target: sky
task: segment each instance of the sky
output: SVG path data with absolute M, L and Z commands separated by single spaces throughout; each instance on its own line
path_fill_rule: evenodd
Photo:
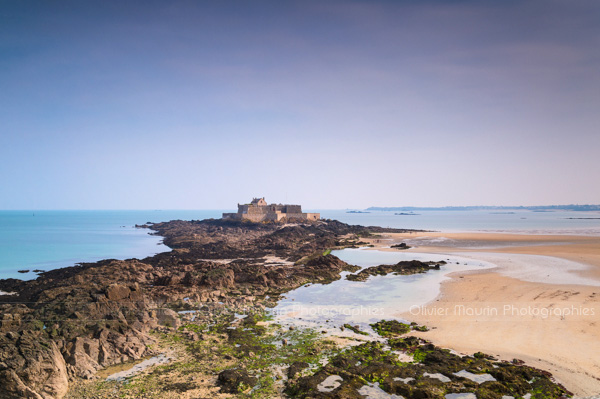
M 231 209 L 256 197 L 266 197 L 267 202 L 298 203 L 309 209 L 332 209 L 401 206 L 599 204 L 600 195 L 600 1 L 310 1 L 58 1 L 0 0 L 0 209 Z

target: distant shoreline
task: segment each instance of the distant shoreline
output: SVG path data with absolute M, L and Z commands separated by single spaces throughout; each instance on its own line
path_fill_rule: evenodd
M 523 206 L 457 206 L 435 207 L 414 207 L 410 206 L 398 207 L 372 207 L 366 208 L 366 211 L 466 211 L 487 210 L 491 211 L 504 210 L 524 210 L 537 212 L 556 211 L 583 211 L 600 212 L 600 205 L 589 205 L 555 205 Z

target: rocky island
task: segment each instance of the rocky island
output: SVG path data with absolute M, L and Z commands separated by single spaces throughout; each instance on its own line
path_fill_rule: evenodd
M 48 399 L 97 397 L 154 398 L 242 397 L 361 398 L 370 390 L 399 394 L 407 398 L 442 398 L 448 393 L 477 392 L 478 398 L 500 398 L 504 395 L 519 396 L 536 391 L 534 398 L 567 396 L 567 390 L 552 382 L 548 373 L 515 363 L 497 362 L 483 355 L 459 357 L 419 339 L 399 335 L 338 340 L 323 336 L 318 330 L 282 327 L 270 321 L 265 309 L 274 305 L 281 294 L 308 283 L 327 283 L 339 279 L 344 271 L 355 272 L 360 268 L 346 263 L 329 253 L 331 249 L 361 246 L 361 238 L 384 232 L 402 232 L 406 230 L 354 226 L 331 220 L 305 220 L 293 222 L 266 220 L 259 222 L 231 217 L 219 220 L 175 221 L 147 225 L 173 250 L 143 259 L 107 260 L 44 272 L 35 280 L 0 279 L 0 291 L 14 294 L 0 296 L 0 397 Z M 172 358 L 170 363 L 152 368 L 124 383 L 120 379 L 104 380 L 114 366 L 166 353 Z M 367 269 L 355 278 L 359 280 L 383 273 L 421 273 L 439 265 L 412 263 Z M 484 377 L 485 381 L 474 382 L 472 375 Z

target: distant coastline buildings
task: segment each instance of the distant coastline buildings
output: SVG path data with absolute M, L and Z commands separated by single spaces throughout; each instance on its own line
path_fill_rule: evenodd
M 255 222 L 270 221 L 278 222 L 283 220 L 290 221 L 315 221 L 320 219 L 320 213 L 303 213 L 300 205 L 278 204 L 267 204 L 264 198 L 253 198 L 252 202 L 248 204 L 238 204 L 238 213 L 223 213 L 223 219 L 247 220 Z

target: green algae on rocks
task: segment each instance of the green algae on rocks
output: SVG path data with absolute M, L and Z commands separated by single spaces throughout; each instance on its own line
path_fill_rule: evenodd
M 391 395 L 399 395 L 407 399 L 437 398 L 444 399 L 446 394 L 459 393 L 474 393 L 478 399 L 500 399 L 504 396 L 523 397 L 530 393 L 532 399 L 558 398 L 571 395 L 564 387 L 552 381 L 549 373 L 530 367 L 492 360 L 486 356 L 459 356 L 415 337 L 389 339 L 386 343 L 376 342 L 368 342 L 343 351 L 312 375 L 303 377 L 289 384 L 286 393 L 293 398 L 357 398 L 364 398 L 363 391 L 364 387 L 376 387 Z M 331 376 L 336 376 L 336 386 L 330 390 L 323 390 L 321 383 Z M 399 353 L 413 355 L 413 363 L 400 360 Z M 484 376 L 485 378 L 476 379 L 470 376 Z

